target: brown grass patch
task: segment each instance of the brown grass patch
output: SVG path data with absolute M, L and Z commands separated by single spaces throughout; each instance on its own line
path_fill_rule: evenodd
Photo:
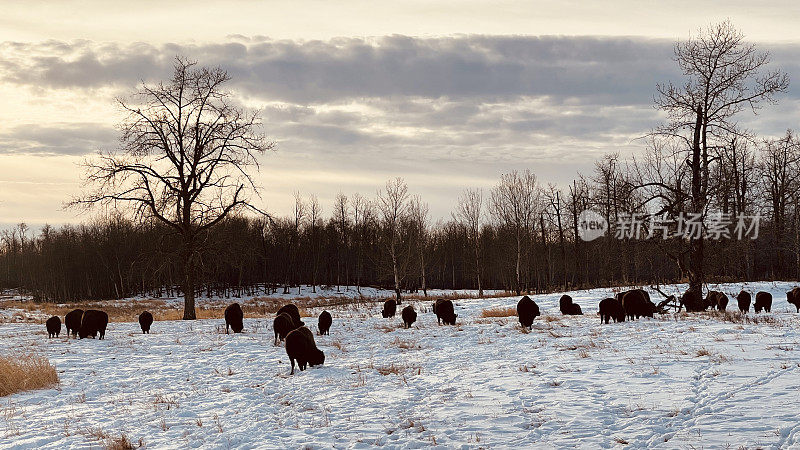
M 58 384 L 59 380 L 56 370 L 49 362 L 46 357 L 27 354 L 29 355 L 15 355 L 13 358 L 0 356 L 0 397 L 5 396 L 24 391 L 47 388 Z
M 409 340 L 401 340 L 400 338 L 396 338 L 389 344 L 395 347 L 402 349 L 420 349 L 421 347 L 417 341 Z
M 103 448 L 107 450 L 132 450 L 138 448 L 142 448 L 144 445 L 143 441 L 140 438 L 138 445 L 134 445 L 124 433 L 119 436 L 111 437 L 106 437 Z
M 480 317 L 484 318 L 499 317 L 507 317 L 516 316 L 517 314 L 516 308 L 512 307 L 497 307 L 493 308 L 483 309 Z

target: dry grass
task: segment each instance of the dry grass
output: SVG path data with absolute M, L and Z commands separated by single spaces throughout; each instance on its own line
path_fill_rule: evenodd
M 130 450 L 143 447 L 145 445 L 141 439 L 138 444 L 139 445 L 134 445 L 124 433 L 119 436 L 113 437 L 106 437 L 103 448 L 107 450 Z
M 12 358 L 0 356 L 0 397 L 24 391 L 46 388 L 59 384 L 58 376 L 55 369 L 45 357 L 28 354 L 29 355 L 16 355 Z
M 420 349 L 421 347 L 417 341 L 413 340 L 402 340 L 399 338 L 395 338 L 390 344 L 390 345 L 398 348 L 407 350 L 412 349 Z
M 507 317 L 516 316 L 517 314 L 516 308 L 512 307 L 496 307 L 482 310 L 480 317 L 484 318 L 499 317 Z

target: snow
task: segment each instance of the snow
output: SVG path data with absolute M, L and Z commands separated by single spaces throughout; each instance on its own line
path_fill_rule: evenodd
M 613 294 L 612 288 L 569 292 L 586 315 L 565 317 L 558 312 L 558 294 L 532 296 L 543 311 L 529 334 L 521 330 L 515 318 L 481 318 L 482 309 L 515 306 L 518 297 L 456 300 L 457 327 L 439 326 L 428 302 L 412 302 L 420 314 L 412 329 L 402 329 L 399 315 L 392 319 L 380 318 L 380 304 L 331 308 L 334 320 L 330 336 L 314 336 L 327 358 L 324 365 L 290 375 L 284 345 L 273 346 L 271 319 L 245 319 L 245 334 L 225 335 L 223 320 L 155 322 L 150 335 L 141 335 L 136 323 L 111 323 L 105 340 L 47 339 L 44 324 L 0 323 L 1 354 L 44 353 L 57 368 L 62 384 L 57 388 L 21 393 L 0 399 L 0 448 L 97 448 L 106 436 L 125 435 L 136 445 L 140 438 L 148 448 L 362 448 L 376 446 L 391 448 L 566 447 L 597 448 L 625 447 L 692 448 L 740 447 L 800 448 L 800 424 L 796 417 L 800 394 L 800 315 L 790 311 L 785 294 L 795 284 L 762 282 L 743 285 L 750 291 L 765 290 L 774 294 L 772 320 L 733 322 L 712 314 L 672 315 L 602 326 L 596 313 L 599 300 Z M 710 287 L 731 294 L 744 287 L 739 283 Z M 316 316 L 304 321 L 316 333 Z M 665 286 L 670 294 L 686 286 Z M 733 298 L 727 310 L 737 309 Z

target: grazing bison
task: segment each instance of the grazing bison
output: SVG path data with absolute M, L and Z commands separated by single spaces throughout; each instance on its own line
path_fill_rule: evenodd
M 49 338 L 58 337 L 60 333 L 61 329 L 62 322 L 58 316 L 53 316 L 46 321 L 46 327 L 48 332 Z
M 520 325 L 529 329 L 532 329 L 532 324 L 535 318 L 540 315 L 540 311 L 538 305 L 526 295 L 522 297 L 517 306 L 517 311 Z
M 624 322 L 625 320 L 626 314 L 621 302 L 614 298 L 607 298 L 599 302 L 599 313 L 601 317 L 601 323 L 605 322 L 607 325 L 612 318 L 615 322 Z
M 570 308 L 573 303 L 573 299 L 568 295 L 565 294 L 560 297 L 559 302 L 559 308 L 562 314 L 566 315 L 569 314 Z
M 722 292 L 718 291 L 709 291 L 706 298 L 705 303 L 711 307 L 712 309 L 716 309 L 720 311 L 725 311 L 729 300 L 728 299 L 727 295 Z
M 229 328 L 233 330 L 234 333 L 240 333 L 243 329 L 243 311 L 238 303 L 233 303 L 226 308 L 224 312 L 224 316 L 226 325 L 226 334 L 228 334 Z
M 73 337 L 76 337 L 81 324 L 81 321 L 84 311 L 80 309 L 75 309 L 65 315 L 64 323 L 67 330 L 67 334 L 69 335 L 71 330 Z
M 454 306 L 452 301 L 443 299 L 437 299 L 433 306 L 433 311 L 437 317 L 437 321 L 441 324 L 443 320 L 445 325 L 455 325 L 457 314 L 454 313 Z
M 274 341 L 274 345 L 278 345 L 278 340 L 283 341 L 290 332 L 295 329 L 294 322 L 290 315 L 285 312 L 277 315 L 273 322 L 273 326 L 275 337 Z
M 282 313 L 287 313 L 292 319 L 294 323 L 295 328 L 297 328 L 305 325 L 301 318 L 298 307 L 295 305 L 290 303 L 285 305 L 278 310 L 276 314 L 278 315 Z
M 800 288 L 795 287 L 791 291 L 787 292 L 787 301 L 791 304 L 795 306 L 797 310 L 796 312 L 800 313 Z
M 385 301 L 382 312 L 382 318 L 391 318 L 395 316 L 396 312 L 397 302 L 392 299 Z
M 649 296 L 646 296 L 644 291 L 640 289 L 637 289 L 626 292 L 622 297 L 622 306 L 629 320 L 637 319 L 640 317 L 652 317 L 656 311 L 656 306 L 649 300 Z
M 751 296 L 747 291 L 742 290 L 737 296 L 738 309 L 742 312 L 749 312 L 751 301 Z
M 409 305 L 402 310 L 401 315 L 405 328 L 410 328 L 412 324 L 416 321 L 417 315 L 416 311 L 414 310 L 413 306 Z
M 323 311 L 320 315 L 318 321 L 318 326 L 320 335 L 329 334 L 329 330 L 332 324 L 332 318 L 331 314 L 327 311 Z
M 583 315 L 581 307 L 576 303 L 572 303 L 573 304 L 569 305 L 566 313 L 568 315 Z
M 693 289 L 690 289 L 685 292 L 681 298 L 681 304 L 685 307 L 687 312 L 698 312 L 705 311 L 710 305 L 707 301 L 707 299 L 703 299 L 701 292 Z
M 99 339 L 104 339 L 105 332 L 108 324 L 108 314 L 102 311 L 96 310 L 86 310 L 83 314 L 78 334 L 81 339 L 85 338 L 89 336 L 96 337 L 99 332 Z
M 754 312 L 759 313 L 763 308 L 767 312 L 771 312 L 772 300 L 772 296 L 769 292 L 759 291 L 756 295 L 754 306 Z
M 143 311 L 139 316 L 138 320 L 143 334 L 145 333 L 150 334 L 150 328 L 153 322 L 153 317 L 151 313 L 147 311 Z
M 291 363 L 291 370 L 290 374 L 294 373 L 295 360 L 298 366 L 301 371 L 305 370 L 307 365 L 313 366 L 323 364 L 325 357 L 323 352 L 317 348 L 314 339 L 312 332 L 307 328 L 303 326 L 289 332 L 285 339 L 286 345 L 286 351 Z

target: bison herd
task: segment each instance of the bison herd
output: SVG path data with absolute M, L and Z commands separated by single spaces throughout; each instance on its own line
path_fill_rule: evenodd
M 279 341 L 285 341 L 285 348 L 291 364 L 291 375 L 296 362 L 301 371 L 308 366 L 322 365 L 326 356 L 316 345 L 313 334 L 301 319 L 299 308 L 290 302 L 278 310 L 273 321 L 274 345 L 278 345 Z M 612 298 L 605 298 L 599 302 L 600 323 L 619 322 L 653 316 L 660 309 L 651 301 L 649 293 L 640 288 L 621 292 Z M 90 336 L 104 339 L 109 319 L 107 312 L 91 309 L 87 310 L 75 309 L 64 316 L 64 323 L 68 334 L 82 339 Z M 721 291 L 709 291 L 705 299 L 697 293 L 689 290 L 681 298 L 680 303 L 689 311 L 701 311 L 709 308 L 725 312 L 729 297 Z M 531 330 L 535 318 L 541 315 L 539 307 L 528 295 L 521 297 L 517 305 L 517 314 L 520 325 Z M 431 307 L 440 325 L 455 325 L 457 316 L 451 300 L 437 299 Z M 235 333 L 242 333 L 244 316 L 241 306 L 236 302 L 226 307 L 224 314 L 226 335 L 231 330 Z M 569 295 L 562 295 L 559 301 L 559 309 L 563 315 L 583 315 L 581 308 Z M 753 306 L 755 313 L 772 311 L 772 294 L 761 291 L 756 294 Z M 329 335 L 333 319 L 329 311 L 322 311 L 318 320 L 319 335 Z M 404 328 L 411 328 L 418 316 L 413 306 L 409 305 L 402 308 L 401 315 Z M 54 316 L 45 321 L 49 338 L 59 337 L 62 324 L 60 317 Z M 743 313 L 750 312 L 751 294 L 743 290 L 736 296 L 738 309 Z M 142 333 L 149 334 L 154 318 L 150 312 L 144 310 L 138 318 Z M 389 300 L 384 303 L 381 313 L 383 318 L 393 318 L 396 313 L 398 301 Z M 787 291 L 787 301 L 800 312 L 800 287 Z

